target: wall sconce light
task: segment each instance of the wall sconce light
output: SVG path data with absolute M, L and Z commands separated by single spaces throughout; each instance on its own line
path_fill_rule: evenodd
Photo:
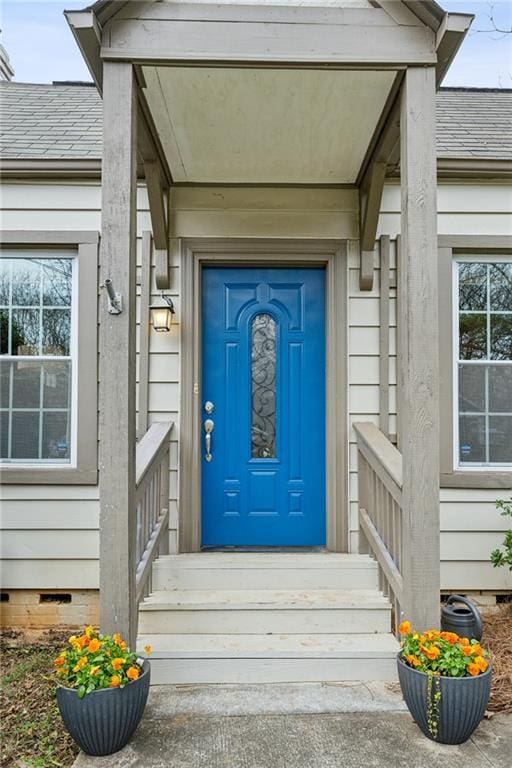
M 161 297 L 165 304 L 153 304 L 149 307 L 150 311 L 151 322 L 155 331 L 160 332 L 169 332 L 172 324 L 173 317 L 175 313 L 174 305 L 172 300 L 169 296 L 165 296 L 162 291 Z

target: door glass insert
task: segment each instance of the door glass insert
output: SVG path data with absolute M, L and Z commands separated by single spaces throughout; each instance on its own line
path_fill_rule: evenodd
M 252 387 L 251 408 L 251 458 L 276 458 L 276 323 L 273 317 L 265 312 L 255 316 L 252 322 L 251 345 L 251 383 Z

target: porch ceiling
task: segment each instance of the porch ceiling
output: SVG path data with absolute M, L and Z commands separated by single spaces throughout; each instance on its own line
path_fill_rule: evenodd
M 143 72 L 146 83 L 145 94 L 174 182 L 213 183 L 354 184 L 396 76 L 396 71 L 294 69 L 276 68 L 145 66 Z

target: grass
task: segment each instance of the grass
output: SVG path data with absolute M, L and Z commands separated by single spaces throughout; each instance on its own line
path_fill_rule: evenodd
M 53 660 L 60 648 L 65 647 L 66 636 L 52 633 L 32 644 L 17 645 L 15 634 L 3 634 L 0 640 L 1 663 L 0 668 L 0 764 L 5 768 L 24 766 L 32 768 L 68 768 L 72 765 L 78 750 L 63 726 L 55 699 L 55 683 L 53 677 Z

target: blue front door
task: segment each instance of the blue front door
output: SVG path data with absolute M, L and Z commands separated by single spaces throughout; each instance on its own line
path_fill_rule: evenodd
M 325 544 L 325 270 L 313 268 L 300 269 L 205 267 L 202 274 L 202 400 L 201 405 L 202 455 L 202 547 L 245 546 L 317 546 Z

